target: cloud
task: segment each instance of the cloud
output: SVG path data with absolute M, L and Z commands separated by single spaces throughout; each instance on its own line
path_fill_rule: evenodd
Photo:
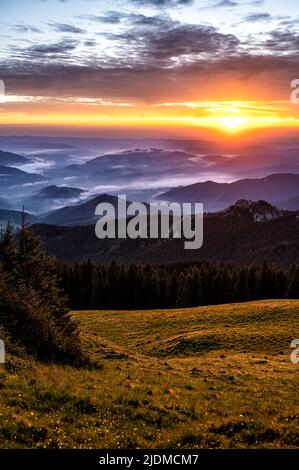
M 26 59 L 31 61 L 33 63 L 41 58 L 43 60 L 45 56 L 50 55 L 63 55 L 73 50 L 77 47 L 78 43 L 77 41 L 70 39 L 50 44 L 41 43 L 22 49 L 22 53 Z
M 170 17 L 166 15 L 162 16 L 147 16 L 140 14 L 133 13 L 126 16 L 126 20 L 133 26 L 145 27 L 150 28 L 156 28 L 162 30 L 168 29 L 180 24 L 181 23 L 173 21 Z
M 266 41 L 265 45 L 268 49 L 275 52 L 275 53 L 280 52 L 287 52 L 292 53 L 299 52 L 299 34 L 295 32 L 291 32 L 279 30 L 271 31 L 270 38 Z
M 199 99 L 216 99 L 225 96 L 225 87 L 230 84 L 238 83 L 238 93 L 243 88 L 247 98 L 257 99 L 256 90 L 260 88 L 263 92 L 261 98 L 266 99 L 274 96 L 278 99 L 288 99 L 289 89 L 287 85 L 290 77 L 297 77 L 298 61 L 296 52 L 289 56 L 283 55 L 278 51 L 274 54 L 237 54 L 219 55 L 212 60 L 203 58 L 191 61 L 183 65 L 179 64 L 172 67 L 165 66 L 157 67 L 157 60 L 146 63 L 125 64 L 97 64 L 91 59 L 79 65 L 68 62 L 67 56 L 59 55 L 63 59 L 58 63 L 52 60 L 52 56 L 45 56 L 43 48 L 43 54 L 39 54 L 40 59 L 38 63 L 27 60 L 27 52 L 22 62 L 11 60 L 5 63 L 0 63 L 1 69 L 1 77 L 8 85 L 7 93 L 13 93 L 23 95 L 62 96 L 99 98 L 109 100 L 125 100 L 129 103 L 142 101 L 149 104 L 166 101 L 179 101 L 194 98 L 194 89 Z M 8 106 L 17 109 L 19 105 L 13 103 Z M 287 47 L 286 41 L 283 47 Z
M 299 18 L 293 19 L 290 17 L 284 17 L 284 19 L 280 22 L 280 26 L 295 26 L 299 24 Z
M 65 23 L 61 23 L 49 22 L 48 24 L 54 31 L 59 32 L 66 33 L 81 34 L 86 32 L 86 31 L 73 25 Z
M 131 20 L 132 26 L 129 30 L 122 33 L 106 33 L 105 35 L 109 40 L 118 43 L 120 48 L 127 48 L 131 53 L 132 59 L 135 63 L 153 66 L 169 66 L 173 65 L 175 60 L 182 64 L 184 60 L 191 62 L 196 59 L 200 55 L 206 54 L 214 57 L 218 54 L 226 54 L 230 52 L 236 51 L 240 41 L 232 34 L 224 34 L 220 33 L 212 26 L 203 25 L 183 24 L 177 21 L 173 21 L 170 17 L 166 16 L 162 17 L 147 17 L 143 15 L 131 15 Z
M 216 8 L 230 8 L 249 5 L 254 6 L 260 6 L 264 5 L 264 0 L 254 0 L 246 2 L 242 2 L 234 0 L 218 0 L 217 2 L 213 4 L 206 7 L 205 8 L 205 9 Z
M 290 77 L 297 77 L 298 65 L 299 37 L 293 32 L 281 29 L 262 35 L 249 38 L 245 45 L 236 35 L 222 33 L 210 25 L 184 23 L 172 19 L 165 10 L 155 15 L 147 15 L 139 13 L 137 8 L 135 13 L 111 11 L 101 16 L 84 16 L 92 21 L 120 23 L 121 27 L 112 28 L 103 28 L 101 32 L 84 36 L 80 42 L 77 35 L 54 43 L 35 42 L 24 48 L 11 47 L 8 54 L 0 59 L 1 78 L 7 82 L 10 92 L 22 95 L 28 95 L 84 97 L 127 102 L 142 100 L 148 103 L 167 101 L 189 100 L 196 89 L 205 96 L 225 96 L 221 88 L 230 85 L 230 90 L 238 83 L 237 92 L 252 83 L 256 84 L 255 92 L 259 90 L 274 95 L 278 89 L 277 96 L 288 96 Z M 86 49 L 81 49 L 78 45 L 83 45 Z
M 168 15 L 164 14 L 163 16 L 147 16 L 143 14 L 139 13 L 130 13 L 110 11 L 101 16 L 93 15 L 85 15 L 80 17 L 80 19 L 86 19 L 98 23 L 117 24 L 122 23 L 126 23 L 130 27 L 135 25 L 144 26 L 148 26 L 163 27 L 168 26 L 170 23 L 175 24 Z
M 96 45 L 97 43 L 95 40 L 91 39 L 89 40 L 84 41 L 84 43 L 83 44 L 88 47 L 92 47 Z
M 239 3 L 233 0 L 221 0 L 212 6 L 213 8 L 230 7 L 235 7 L 239 5 Z
M 260 12 L 262 13 L 255 13 L 247 15 L 243 20 L 245 22 L 257 22 L 266 21 L 270 21 L 272 18 L 271 14 L 264 12 L 265 13 Z
M 193 0 L 131 0 L 132 3 L 143 6 L 165 7 L 176 7 L 189 5 L 193 3 Z
M 105 13 L 106 14 L 100 16 L 94 15 L 85 15 L 82 17 L 91 21 L 102 23 L 113 24 L 118 24 L 121 20 L 122 15 L 117 12 L 112 11 Z
M 13 30 L 20 33 L 40 33 L 41 31 L 41 30 L 35 27 L 29 25 L 21 24 L 17 24 L 13 26 Z

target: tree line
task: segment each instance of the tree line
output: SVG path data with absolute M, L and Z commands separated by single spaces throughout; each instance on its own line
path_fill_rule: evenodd
M 154 265 L 150 264 L 119 264 L 113 260 L 107 265 L 100 265 L 89 260 L 85 262 L 72 265 L 65 263 L 57 264 L 61 287 L 67 295 L 72 309 L 143 309 L 188 307 L 275 298 L 299 298 L 299 264 L 286 271 L 266 262 L 244 266 L 231 263 L 223 263 L 197 262 Z
M 41 360 L 73 363 L 78 365 L 88 363 L 80 343 L 79 331 L 69 312 L 68 301 L 59 284 L 56 260 L 48 256 L 43 250 L 40 238 L 33 233 L 24 220 L 16 238 L 12 225 L 8 223 L 5 230 L 1 231 L 0 244 L 0 325 L 1 339 L 5 341 L 6 348 L 14 351 L 19 348 Z

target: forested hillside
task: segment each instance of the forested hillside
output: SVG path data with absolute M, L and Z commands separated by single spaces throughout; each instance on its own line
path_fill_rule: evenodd
M 234 264 L 197 262 L 181 264 L 149 265 L 139 264 L 119 265 L 113 260 L 109 265 L 97 265 L 89 260 L 84 263 L 74 265 L 64 264 L 59 265 L 59 276 L 61 280 L 61 286 L 68 296 L 72 309 L 137 309 L 190 307 L 202 305 L 218 304 L 276 298 L 299 298 L 299 265 L 293 266 L 290 270 L 285 271 L 267 263 L 245 267 Z
M 33 230 L 43 237 L 46 251 L 60 260 L 75 262 L 84 261 L 88 258 L 100 263 L 109 263 L 113 258 L 120 262 L 172 263 L 186 261 L 222 261 L 235 262 L 248 265 L 254 262 L 261 262 L 266 261 L 288 269 L 293 263 L 299 263 L 299 218 L 297 212 L 279 211 L 274 207 L 264 201 L 253 203 L 241 201 L 226 210 L 215 214 L 207 214 L 204 219 L 204 239 L 202 248 L 195 250 L 185 250 L 183 239 L 109 239 L 99 240 L 95 234 L 95 226 L 63 227 L 42 224 L 33 226 Z

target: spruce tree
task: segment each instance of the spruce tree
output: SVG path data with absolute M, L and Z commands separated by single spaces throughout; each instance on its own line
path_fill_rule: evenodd
M 15 280 L 17 276 L 18 272 L 18 260 L 17 247 L 15 239 L 13 232 L 13 228 L 9 220 L 6 227 L 6 228 L 2 234 L 0 244 L 0 260 L 2 264 L 3 272 L 5 272 L 7 277 L 11 277 L 11 280 Z
M 248 271 L 246 268 L 242 268 L 244 269 L 241 269 L 237 277 L 235 289 L 235 295 L 234 297 L 236 302 L 242 302 L 250 300 L 249 286 L 248 279 Z
M 297 266 L 293 268 L 293 269 L 290 276 L 290 279 L 287 291 L 287 297 L 289 298 L 298 299 L 299 297 L 299 266 Z
M 56 264 L 54 259 L 46 255 L 41 246 L 41 241 L 31 230 L 24 220 L 18 236 L 19 242 L 17 246 L 12 233 L 12 225 L 8 224 L 0 246 L 0 257 L 5 283 L 1 283 L 0 321 L 10 334 L 12 338 L 25 346 L 29 352 L 44 360 L 57 360 L 64 362 L 82 363 L 84 360 L 77 326 L 70 316 L 67 306 L 66 300 L 59 287 Z

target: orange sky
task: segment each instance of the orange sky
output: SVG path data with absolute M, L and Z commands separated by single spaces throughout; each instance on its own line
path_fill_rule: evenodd
M 156 128 L 171 128 L 196 134 L 199 129 L 213 129 L 231 135 L 241 134 L 245 131 L 264 128 L 271 129 L 284 129 L 299 128 L 299 115 L 297 106 L 286 100 L 272 101 L 237 101 L 233 100 L 219 101 L 195 101 L 167 102 L 147 104 L 135 102 L 106 102 L 96 99 L 77 99 L 70 98 L 58 99 L 41 97 L 13 96 L 8 95 L 1 104 L 0 125 L 5 126 L 27 127 L 49 129 L 54 126 L 97 129 L 106 128 L 134 128 L 138 130 Z
M 264 129 L 281 130 L 299 129 L 299 104 L 291 104 L 291 82 L 297 78 L 299 46 L 299 21 L 294 15 L 293 1 L 223 2 L 215 0 L 207 0 L 205 5 L 199 0 L 150 0 L 146 2 L 139 0 L 110 0 L 109 7 L 103 2 L 80 0 L 76 2 L 3 0 L 0 22 L 1 39 L 0 62 L 0 78 L 5 82 L 6 96 L 0 98 L 0 134 L 9 129 L 16 132 L 47 133 L 55 129 L 70 128 L 75 132 L 100 132 L 107 128 L 117 133 L 127 129 L 145 134 L 157 129 L 196 136 L 199 131 L 206 133 L 212 130 L 236 138 L 245 132 Z

